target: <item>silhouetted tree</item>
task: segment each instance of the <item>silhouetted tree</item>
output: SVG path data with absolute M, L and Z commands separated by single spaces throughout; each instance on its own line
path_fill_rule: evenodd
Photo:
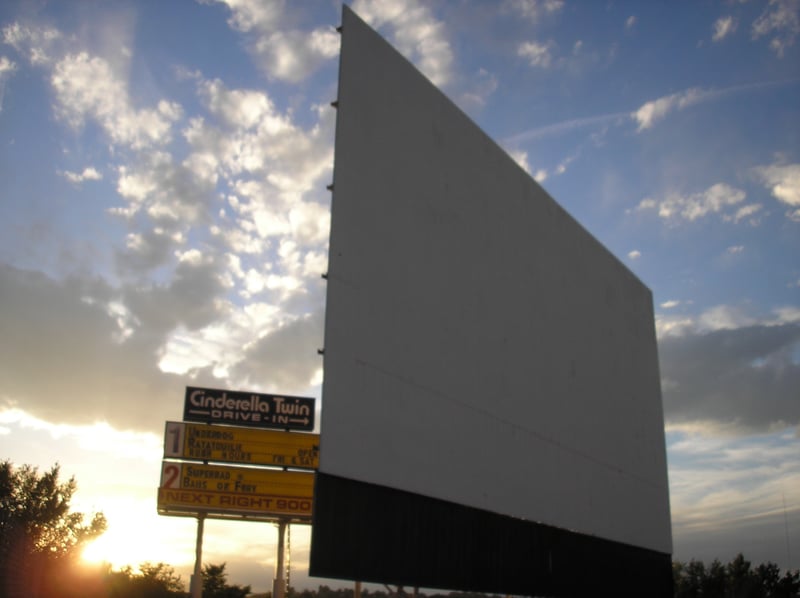
M 134 573 L 130 566 L 125 567 L 119 571 L 108 571 L 106 577 L 107 597 L 112 598 L 181 598 L 185 597 L 184 585 L 179 575 L 177 575 L 172 567 L 164 563 L 153 564 L 146 562 L 139 566 L 139 574 Z
M 716 558 L 708 568 L 701 583 L 702 596 L 707 597 L 715 596 L 724 597 L 727 585 L 727 574 L 726 567 Z
M 738 554 L 728 565 L 723 565 L 715 559 L 707 569 L 701 561 L 692 560 L 688 564 L 673 562 L 674 594 L 676 598 L 700 597 L 705 598 L 800 598 L 800 571 L 787 571 L 782 577 L 779 567 L 773 563 L 764 563 L 753 569 L 750 562 L 746 560 L 742 554 Z
M 758 586 L 762 589 L 762 595 L 767 596 L 776 596 L 781 577 L 779 567 L 773 563 L 769 562 L 758 565 L 755 569 L 753 573 Z
M 67 570 L 86 543 L 101 534 L 106 529 L 106 520 L 102 513 L 96 513 L 87 525 L 84 514 L 70 511 L 70 501 L 76 489 L 75 478 L 59 483 L 59 464 L 54 465 L 51 470 L 40 475 L 37 468 L 26 465 L 16 468 L 10 460 L 0 461 L 0 598 L 23 596 L 30 598 L 52 594 L 68 595 L 65 587 L 48 588 L 46 582 L 66 577 Z
M 202 598 L 244 598 L 251 592 L 251 586 L 228 585 L 227 580 L 227 573 L 225 572 L 226 562 L 220 565 L 208 564 L 203 566 L 202 570 L 203 586 Z
M 756 580 L 751 569 L 751 565 L 740 552 L 727 566 L 728 588 L 732 598 L 757 598 L 756 585 Z

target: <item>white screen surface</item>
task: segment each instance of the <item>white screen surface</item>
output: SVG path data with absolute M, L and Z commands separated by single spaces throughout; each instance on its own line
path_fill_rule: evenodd
M 547 195 L 520 167 L 389 45 L 346 8 L 341 58 L 326 319 L 320 471 L 669 553 L 672 549 L 661 399 L 651 294 L 647 288 Z

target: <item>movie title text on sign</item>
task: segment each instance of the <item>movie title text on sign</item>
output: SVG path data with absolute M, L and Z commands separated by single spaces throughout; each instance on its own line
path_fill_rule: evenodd
M 254 513 L 264 516 L 284 516 L 301 517 L 310 516 L 313 497 L 314 473 L 305 472 L 250 468 L 222 465 L 204 465 L 163 461 L 158 506 L 160 511 L 180 510 L 225 514 Z
M 237 463 L 286 467 L 305 469 L 314 469 L 318 467 L 319 455 L 319 434 L 247 428 L 233 426 L 175 422 L 167 422 L 165 432 L 165 457 L 170 458 Z

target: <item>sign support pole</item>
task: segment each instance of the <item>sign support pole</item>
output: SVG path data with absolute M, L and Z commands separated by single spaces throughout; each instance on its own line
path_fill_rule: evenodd
M 195 561 L 194 572 L 191 577 L 190 585 L 191 589 L 191 598 L 202 598 L 202 592 L 202 551 L 203 531 L 204 527 L 205 513 L 199 513 L 197 517 L 196 559 Z
M 285 582 L 284 559 L 284 544 L 287 521 L 281 518 L 278 522 L 278 540 L 277 551 L 276 576 L 273 582 L 273 598 L 285 598 Z

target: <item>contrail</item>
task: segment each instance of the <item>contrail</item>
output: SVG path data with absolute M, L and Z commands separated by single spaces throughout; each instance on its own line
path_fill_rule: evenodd
M 704 89 L 697 87 L 692 87 L 682 91 L 645 102 L 636 109 L 622 112 L 617 112 L 572 119 L 531 129 L 503 138 L 503 145 L 513 146 L 519 143 L 550 136 L 563 134 L 573 130 L 616 121 L 615 125 L 621 125 L 628 120 L 637 121 L 637 116 L 643 108 L 649 105 L 664 104 L 664 113 L 658 116 L 662 118 L 675 107 L 683 108 L 689 105 L 703 103 L 731 95 L 770 87 L 795 84 L 800 82 L 800 78 L 782 80 L 748 83 L 716 89 Z M 682 103 L 668 100 L 683 97 L 692 99 Z

